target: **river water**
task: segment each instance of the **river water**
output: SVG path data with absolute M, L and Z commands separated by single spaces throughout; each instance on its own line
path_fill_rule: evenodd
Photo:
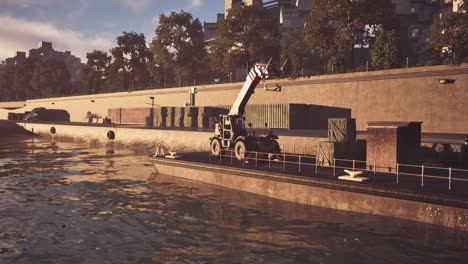
M 263 263 L 465 263 L 468 258 L 468 233 L 432 225 L 390 218 L 294 204 L 246 193 L 154 174 L 150 157 L 110 146 L 104 147 L 84 147 L 73 143 L 26 139 L 0 142 L 0 263 Z

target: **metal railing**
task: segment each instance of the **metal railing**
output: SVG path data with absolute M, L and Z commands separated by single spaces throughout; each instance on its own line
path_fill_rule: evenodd
M 245 152 L 242 160 L 238 160 L 235 155 L 234 150 L 222 150 L 219 155 L 213 155 L 210 151 L 209 156 L 210 161 L 216 161 L 220 163 L 227 161 L 232 165 L 252 166 L 258 170 L 260 162 L 263 168 L 268 167 L 268 169 L 278 169 L 284 171 L 288 171 L 302 175 L 305 173 L 307 168 L 313 168 L 306 176 L 318 176 L 326 169 L 328 173 L 335 177 L 340 169 L 356 170 L 365 172 L 367 176 L 371 176 L 372 180 L 376 181 L 377 175 L 390 175 L 394 176 L 394 183 L 399 184 L 402 182 L 402 177 L 409 179 L 408 177 L 419 178 L 418 185 L 424 187 L 426 182 L 430 179 L 434 179 L 443 180 L 448 182 L 448 190 L 452 190 L 455 182 L 468 182 L 468 170 L 449 167 L 440 167 L 421 165 L 402 164 L 398 163 L 393 166 L 378 166 L 374 161 L 371 165 L 367 161 L 334 158 L 330 160 L 318 161 L 317 156 L 313 155 L 283 153 L 249 152 Z

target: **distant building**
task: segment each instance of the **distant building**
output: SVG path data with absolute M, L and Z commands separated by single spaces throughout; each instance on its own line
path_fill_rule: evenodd
M 224 20 L 224 14 L 220 13 L 221 14 L 217 14 L 217 21 L 214 23 L 210 23 L 204 22 L 203 27 L 204 36 L 204 40 L 205 42 L 209 42 L 215 39 L 216 39 L 218 27 L 219 27 L 219 23 Z
M 81 63 L 81 59 L 73 55 L 72 55 L 70 51 L 60 52 L 53 49 L 51 42 L 42 41 L 38 43 L 38 48 L 29 50 L 29 57 L 34 58 L 42 57 L 59 59 L 63 61 L 70 75 L 71 82 L 75 82 L 79 81 L 79 76 L 82 64 Z M 18 51 L 15 57 L 11 58 L 7 58 L 5 61 L 6 64 L 20 64 L 26 60 L 26 52 L 20 52 Z
M 254 5 L 260 5 L 269 10 L 277 20 L 280 26 L 280 31 L 284 32 L 289 29 L 300 28 L 304 26 L 305 18 L 310 9 L 311 0 L 307 0 L 243 0 L 225 0 L 225 15 L 227 15 L 229 9 L 230 9 L 237 4 Z
M 427 43 L 432 25 L 442 16 L 444 12 L 452 12 L 452 0 L 391 0 L 395 6 L 395 13 L 398 17 L 400 29 L 400 40 L 402 47 L 402 55 L 409 58 L 408 59 L 411 64 L 416 64 L 422 62 L 425 43 Z
M 426 43 L 432 26 L 445 12 L 460 12 L 460 7 L 464 0 L 391 0 L 395 7 L 394 12 L 398 20 L 400 35 L 400 40 L 402 51 L 402 56 L 407 57 L 410 64 L 416 64 L 422 62 L 424 49 Z M 239 4 L 250 5 L 261 5 L 272 13 L 277 20 L 280 26 L 280 31 L 284 34 L 288 29 L 303 28 L 307 14 L 309 13 L 313 1 L 309 0 L 225 0 L 225 16 L 232 7 Z M 363 46 L 361 47 L 355 47 L 355 65 L 361 65 L 365 63 L 369 60 L 369 47 Z M 217 23 L 205 23 L 204 29 L 205 35 L 205 41 L 209 42 L 215 39 L 216 35 L 217 27 L 221 14 L 219 14 Z

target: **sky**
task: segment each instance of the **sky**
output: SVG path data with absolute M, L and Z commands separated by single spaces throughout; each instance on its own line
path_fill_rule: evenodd
M 36 48 L 39 41 L 53 42 L 53 48 L 58 51 L 70 50 L 72 54 L 79 57 L 85 62 L 86 53 L 95 50 L 107 51 L 114 46 L 116 37 L 124 32 L 132 31 L 144 34 L 148 43 L 154 38 L 154 32 L 158 24 L 160 14 L 168 14 L 172 11 L 178 11 L 183 10 L 191 13 L 202 22 L 215 22 L 217 13 L 224 13 L 224 0 L 218 0 L 0 0 L 0 61 L 10 57 L 14 57 L 17 51 L 28 51 L 32 48 Z

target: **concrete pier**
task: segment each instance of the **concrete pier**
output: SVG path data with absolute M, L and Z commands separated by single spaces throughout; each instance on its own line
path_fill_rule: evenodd
M 173 176 L 227 188 L 239 190 L 278 199 L 302 204 L 362 213 L 379 215 L 423 222 L 468 231 L 468 201 L 461 199 L 452 199 L 442 198 L 435 195 L 431 196 L 401 192 L 394 190 L 379 188 L 372 186 L 352 186 L 348 184 L 328 181 L 322 179 L 288 175 L 269 172 L 262 172 L 245 169 L 198 163 L 155 158 L 155 171 L 159 174 Z

